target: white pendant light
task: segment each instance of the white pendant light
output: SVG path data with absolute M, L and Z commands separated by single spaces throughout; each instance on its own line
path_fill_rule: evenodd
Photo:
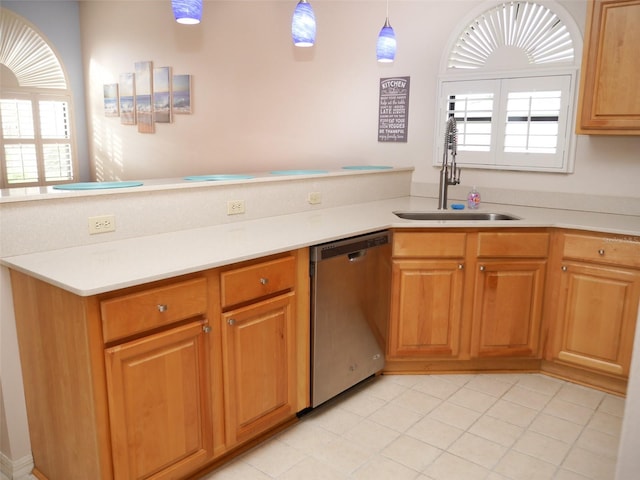
M 202 14 L 202 0 L 172 0 L 172 7 L 175 19 L 178 23 L 191 25 L 200 23 Z
M 310 47 L 314 45 L 316 33 L 316 24 L 314 12 L 310 4 L 305 0 L 300 0 L 294 10 L 292 22 L 292 36 L 295 47 Z
M 381 63 L 390 63 L 394 61 L 395 57 L 397 44 L 394 31 L 389 22 L 389 13 L 388 0 L 387 1 L 387 8 L 385 24 L 383 26 L 378 36 L 376 49 L 377 61 Z

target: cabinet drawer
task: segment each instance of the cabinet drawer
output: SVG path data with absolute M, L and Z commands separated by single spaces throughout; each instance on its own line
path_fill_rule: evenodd
M 221 294 L 222 308 L 226 308 L 276 293 L 294 288 L 296 275 L 295 257 L 285 257 L 223 272 L 221 276 Z
M 102 301 L 101 306 L 102 321 L 104 341 L 108 342 L 200 315 L 204 315 L 207 308 L 207 302 L 206 279 L 201 278 L 186 281 Z
M 482 232 L 478 234 L 478 240 L 477 257 L 547 257 L 549 248 L 549 234 L 545 232 L 528 233 L 512 232 Z
M 465 255 L 466 242 L 466 233 L 454 232 L 447 232 L 443 233 L 435 232 L 395 232 L 393 236 L 393 257 L 462 257 Z
M 640 238 L 636 237 L 626 237 L 613 235 L 609 236 L 594 236 L 574 234 L 564 234 L 564 242 L 563 257 L 569 259 L 574 259 L 601 263 L 621 265 L 632 267 L 640 267 Z

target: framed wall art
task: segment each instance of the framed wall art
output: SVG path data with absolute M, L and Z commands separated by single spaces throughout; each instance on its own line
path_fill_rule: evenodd
M 153 117 L 152 92 L 152 61 L 135 62 L 135 87 L 136 109 L 138 132 L 143 133 L 155 133 Z
M 121 123 L 125 125 L 136 125 L 135 87 L 135 75 L 132 73 L 124 73 L 119 75 L 119 102 Z
M 178 114 L 192 114 L 191 91 L 192 76 L 188 74 L 180 74 L 178 75 L 173 75 L 173 98 L 172 103 L 173 113 Z
M 105 116 L 111 117 L 115 117 L 119 116 L 118 84 L 106 84 L 103 86 L 104 104 L 104 108 Z
M 160 67 L 158 68 L 153 68 L 153 107 L 154 121 L 157 123 L 171 123 L 172 119 L 171 98 L 171 67 Z

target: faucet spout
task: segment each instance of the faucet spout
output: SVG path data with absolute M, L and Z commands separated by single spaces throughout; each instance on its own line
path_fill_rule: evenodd
M 456 185 L 460 183 L 461 169 L 456 166 L 457 144 L 457 127 L 455 119 L 452 115 L 447 121 L 445 130 L 444 148 L 442 166 L 440 172 L 438 210 L 447 209 L 448 186 L 452 185 Z M 448 159 L 450 150 L 452 159 L 450 165 Z

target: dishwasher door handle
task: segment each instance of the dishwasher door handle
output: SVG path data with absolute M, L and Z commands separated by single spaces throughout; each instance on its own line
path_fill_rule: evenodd
M 356 252 L 350 253 L 347 256 L 349 260 L 349 262 L 355 262 L 361 259 L 366 256 L 366 250 L 361 250 Z

